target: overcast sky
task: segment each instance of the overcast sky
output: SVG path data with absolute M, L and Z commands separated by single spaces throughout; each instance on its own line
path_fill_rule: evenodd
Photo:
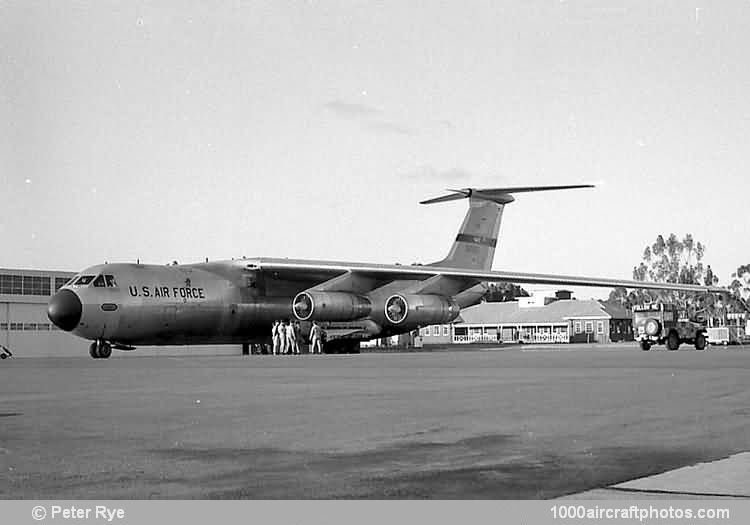
M 0 267 L 78 269 L 105 261 L 188 262 L 244 256 L 294 257 L 389 263 L 431 262 L 445 256 L 465 212 L 465 201 L 424 207 L 418 201 L 454 187 L 598 182 L 597 189 L 522 195 L 505 212 L 494 269 L 630 278 L 644 247 L 661 234 L 690 232 L 708 247 L 705 258 L 725 285 L 736 266 L 750 262 L 747 213 L 750 155 L 750 3 L 673 1 L 411 2 L 42 2 L 1 0 L 0 13 Z

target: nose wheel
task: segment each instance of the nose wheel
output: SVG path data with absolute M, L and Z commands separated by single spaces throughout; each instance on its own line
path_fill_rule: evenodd
M 106 341 L 102 340 L 98 340 L 91 343 L 89 350 L 90 356 L 95 359 L 102 358 L 106 359 L 110 357 L 112 352 L 111 345 Z

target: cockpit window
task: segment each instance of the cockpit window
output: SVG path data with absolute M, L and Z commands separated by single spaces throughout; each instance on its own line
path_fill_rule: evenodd
M 98 275 L 94 281 L 93 285 L 95 286 L 93 287 L 104 287 L 106 286 L 104 276 L 102 275 Z
M 95 276 L 91 275 L 84 275 L 80 277 L 72 284 L 81 286 L 85 285 L 88 285 L 93 280 Z
M 115 279 L 113 275 L 105 275 L 105 279 L 106 281 L 107 287 L 117 287 L 117 285 Z

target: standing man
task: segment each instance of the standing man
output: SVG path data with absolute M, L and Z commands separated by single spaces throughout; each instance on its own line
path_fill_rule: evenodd
M 300 323 L 298 321 L 294 323 L 295 335 L 295 348 L 297 355 L 301 355 L 301 349 L 300 342 L 302 338 Z
M 297 355 L 299 353 L 297 348 L 296 339 L 296 333 L 294 324 L 290 320 L 286 330 L 287 340 L 288 353 Z
M 318 353 L 322 353 L 322 339 L 321 341 L 322 333 L 321 329 L 314 320 L 310 331 L 311 349 L 310 354 L 315 354 L 317 347 Z
M 294 323 L 295 345 L 295 353 L 298 355 L 302 354 L 301 353 L 300 340 L 302 336 L 301 335 L 300 325 L 298 321 Z
M 287 333 L 287 328 L 284 322 L 280 322 L 278 328 L 280 347 L 280 354 L 288 354 Z
M 275 321 L 273 325 L 272 332 L 273 351 L 273 355 L 277 355 L 280 350 L 279 327 L 279 321 Z

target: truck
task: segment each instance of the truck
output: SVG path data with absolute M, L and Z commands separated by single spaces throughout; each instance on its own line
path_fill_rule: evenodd
M 707 343 L 707 333 L 705 325 L 698 321 L 688 319 L 681 316 L 677 305 L 666 303 L 651 304 L 640 306 L 634 306 L 633 311 L 633 331 L 641 349 L 647 351 L 655 344 L 665 344 L 668 349 L 673 351 L 678 349 L 681 344 L 685 343 L 692 344 L 698 350 L 705 350 Z

